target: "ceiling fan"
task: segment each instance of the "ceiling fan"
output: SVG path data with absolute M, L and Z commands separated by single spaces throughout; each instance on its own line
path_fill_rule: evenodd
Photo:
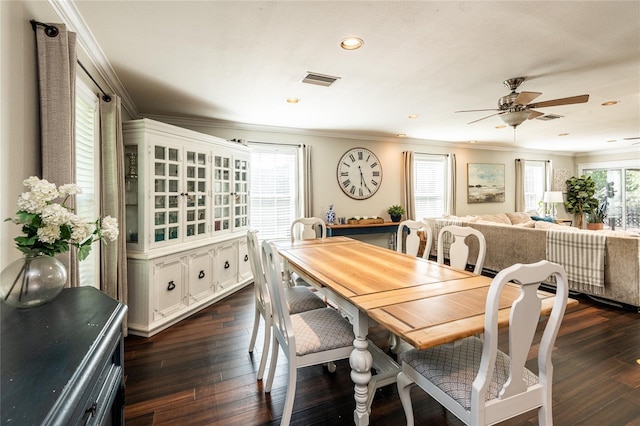
M 495 113 L 468 123 L 470 124 L 498 115 L 506 124 L 515 128 L 526 120 L 535 118 L 545 114 L 533 109 L 547 107 L 583 103 L 587 102 L 589 98 L 588 94 L 539 102 L 535 103 L 530 103 L 542 94 L 539 92 L 516 92 L 517 88 L 525 81 L 525 77 L 519 77 L 506 80 L 502 83 L 512 91 L 498 100 L 498 109 L 489 109 L 454 111 L 457 113 L 462 112 L 495 111 Z

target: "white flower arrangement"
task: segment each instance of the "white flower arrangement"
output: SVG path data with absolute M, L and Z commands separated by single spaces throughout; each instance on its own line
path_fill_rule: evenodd
M 23 235 L 15 238 L 18 250 L 28 255 L 43 254 L 51 256 L 68 251 L 70 246 L 75 246 L 78 250 L 78 259 L 83 260 L 89 255 L 92 242 L 103 240 L 116 241 L 119 232 L 117 219 L 107 216 L 90 223 L 76 215 L 65 203 L 70 197 L 83 192 L 76 184 L 66 184 L 56 188 L 56 185 L 38 177 L 32 176 L 22 182 L 31 190 L 21 194 L 17 203 L 18 210 L 15 217 L 7 219 L 22 226 Z M 60 197 L 62 202 L 53 202 Z

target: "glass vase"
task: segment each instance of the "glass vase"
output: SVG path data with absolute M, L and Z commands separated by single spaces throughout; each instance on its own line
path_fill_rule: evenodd
M 4 303 L 19 308 L 28 308 L 41 305 L 55 298 L 64 287 L 67 279 L 67 272 L 65 266 L 54 257 L 40 254 L 35 255 L 26 255 L 8 265 L 2 272 L 0 278 L 0 294 Z

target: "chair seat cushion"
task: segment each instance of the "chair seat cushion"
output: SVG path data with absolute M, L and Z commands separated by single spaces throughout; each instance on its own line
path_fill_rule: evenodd
M 306 287 L 299 287 L 285 287 L 285 295 L 287 302 L 287 304 L 290 314 L 295 314 L 311 310 L 325 308 L 327 307 L 326 303 L 314 292 Z
M 352 346 L 355 338 L 351 324 L 339 314 L 337 310 L 330 308 L 317 309 L 296 314 L 291 316 L 291 320 L 296 341 L 296 355 L 300 356 L 312 353 L 345 347 Z
M 401 354 L 400 360 L 445 392 L 467 410 L 471 408 L 471 396 L 472 384 L 478 372 L 482 355 L 483 341 L 476 337 L 470 337 L 462 340 L 461 344 L 454 346 L 440 346 L 425 350 L 412 349 Z M 500 391 L 508 379 L 510 360 L 506 354 L 498 350 L 496 360 L 496 364 L 486 396 L 487 401 L 497 398 Z M 525 367 L 523 377 L 528 386 L 538 383 L 538 377 Z

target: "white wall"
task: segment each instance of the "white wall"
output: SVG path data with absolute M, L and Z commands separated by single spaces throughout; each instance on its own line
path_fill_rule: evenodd
M 372 141 L 323 136 L 316 136 L 302 133 L 294 134 L 276 131 L 244 130 L 199 125 L 188 125 L 183 123 L 182 126 L 228 139 L 239 138 L 251 141 L 306 144 L 311 146 L 314 192 L 313 197 L 314 215 L 324 218 L 329 205 L 333 203 L 337 216 L 379 216 L 388 220 L 387 207 L 401 202 L 402 168 L 402 152 L 408 150 L 417 152 L 439 154 L 452 153 L 456 154 L 457 170 L 457 215 L 507 212 L 515 211 L 515 158 L 530 160 L 552 160 L 553 168 L 569 169 L 573 173 L 575 166 L 573 157 L 540 152 L 478 149 L 455 146 L 449 147 L 441 143 L 390 139 L 386 141 Z M 339 188 L 336 177 L 337 163 L 340 157 L 351 147 L 365 146 L 370 149 L 379 157 L 383 167 L 383 181 L 381 187 L 374 196 L 366 200 L 353 200 L 346 196 Z M 506 190 L 505 203 L 467 204 L 467 163 L 505 163 L 505 178 Z M 558 206 L 558 217 L 565 217 L 564 206 Z
M 20 232 L 19 227 L 10 222 L 4 222 L 5 218 L 11 217 L 15 214 L 17 197 L 25 189 L 22 182 L 27 177 L 40 174 L 40 160 L 37 85 L 35 50 L 35 36 L 29 21 L 35 19 L 40 21 L 55 20 L 55 15 L 45 1 L 20 2 L 16 1 L 0 1 L 0 163 L 0 221 L 0 269 L 21 255 L 15 247 L 13 239 Z

